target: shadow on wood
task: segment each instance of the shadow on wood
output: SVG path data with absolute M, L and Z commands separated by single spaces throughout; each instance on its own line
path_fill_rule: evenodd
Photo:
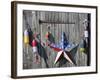
M 40 44 L 42 43 L 38 43 L 37 48 L 38 46 L 38 52 L 41 58 L 42 57 L 44 60 L 47 68 L 49 68 L 48 63 L 47 64 L 48 57 L 46 53 L 45 48 Z
M 75 61 L 76 61 L 76 55 L 79 45 L 79 43 L 77 46 L 70 51 L 72 58 L 73 61 L 75 65 L 77 65 Z
M 53 43 L 55 43 L 55 40 L 53 35 L 51 34 L 49 34 L 49 36 L 48 40 Z
M 30 28 L 28 29 L 29 35 L 29 45 L 32 46 L 33 37 L 33 33 L 31 29 Z

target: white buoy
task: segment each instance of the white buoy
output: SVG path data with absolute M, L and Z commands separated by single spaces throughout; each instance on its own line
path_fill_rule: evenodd
M 84 37 L 87 38 L 88 38 L 89 34 L 88 36 L 88 31 L 86 29 L 84 32 Z
M 85 30 L 84 33 L 84 38 L 88 46 L 88 36 L 89 38 L 88 30 Z

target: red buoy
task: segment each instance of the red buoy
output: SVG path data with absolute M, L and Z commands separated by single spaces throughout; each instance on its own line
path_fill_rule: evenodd
M 38 52 L 37 45 L 37 41 L 34 39 L 33 38 L 32 45 L 33 50 L 34 54 L 36 52 Z
M 37 42 L 38 41 L 34 40 L 32 42 L 32 47 L 37 46 Z

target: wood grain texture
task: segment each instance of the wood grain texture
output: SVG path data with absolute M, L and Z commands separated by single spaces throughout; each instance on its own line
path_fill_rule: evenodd
M 66 35 L 68 40 L 72 43 L 73 42 L 79 44 L 81 39 L 81 35 L 83 34 L 84 29 L 83 25 L 83 21 L 88 18 L 87 15 L 89 14 L 85 13 L 79 13 L 63 12 L 57 12 L 41 11 L 30 11 L 27 10 L 22 13 L 26 13 L 23 16 L 23 33 L 24 31 L 27 27 L 26 22 L 26 20 L 32 30 L 33 33 L 35 33 L 34 28 L 36 28 L 36 32 L 40 34 L 39 36 L 39 40 L 45 43 L 46 43 L 46 40 L 45 35 L 48 29 L 47 27 L 49 24 L 50 28 L 50 32 L 52 33 L 52 41 L 56 42 L 54 43 L 59 43 L 59 42 L 61 38 L 61 33 L 64 32 L 65 32 Z M 72 54 L 73 58 L 75 61 L 77 65 L 72 64 L 67 61 L 67 60 L 63 58 L 56 64 L 54 64 L 54 61 L 56 57 L 57 53 L 47 46 L 44 46 L 40 44 L 38 46 L 38 53 L 40 57 L 40 63 L 37 64 L 33 61 L 35 61 L 35 57 L 33 51 L 32 53 L 32 48 L 29 44 L 28 47 L 24 45 L 24 42 L 23 44 L 23 68 L 26 69 L 44 68 L 50 68 L 61 67 L 65 67 L 82 66 L 87 66 L 87 53 L 83 53 L 81 54 L 79 50 L 79 46 L 77 52 Z M 40 25 L 39 20 L 55 22 L 61 22 L 63 23 L 68 22 L 66 23 L 70 22 L 74 22 L 76 24 L 65 24 L 45 23 L 41 23 Z M 28 49 L 28 53 L 27 51 Z

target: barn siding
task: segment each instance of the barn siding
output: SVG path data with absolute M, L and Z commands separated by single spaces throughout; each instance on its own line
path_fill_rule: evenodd
M 24 11 L 23 22 L 23 33 L 24 31 L 27 27 L 26 23 L 28 23 L 31 28 L 34 34 L 34 28 L 36 28 L 36 32 L 39 33 L 40 33 L 39 39 L 41 40 L 39 41 L 46 42 L 45 36 L 47 29 L 48 31 L 47 27 L 49 24 L 50 28 L 50 32 L 52 33 L 52 35 L 54 38 L 55 43 L 58 43 L 61 37 L 61 33 L 64 31 L 65 32 L 67 37 L 70 42 L 80 43 L 82 32 L 84 31 L 83 24 L 84 19 L 85 19 L 89 18 L 86 16 L 89 14 L 85 13 L 73 13 L 69 12 L 71 13 L 65 12 L 57 12 L 41 11 L 26 11 L 28 10 Z M 40 46 L 38 46 L 41 62 L 37 64 L 34 61 L 35 57 L 33 52 L 32 51 L 32 47 L 29 45 L 28 47 L 24 45 L 24 42 L 23 45 L 23 68 L 26 69 L 41 68 L 45 68 L 62 67 L 71 67 L 76 65 L 72 64 L 69 63 L 69 62 L 64 59 L 62 59 L 56 64 L 54 64 L 54 61 L 57 54 L 58 53 L 52 50 L 52 49 L 47 46 L 38 45 Z M 86 53 L 84 54 L 85 53 L 81 54 L 79 51 L 79 47 L 77 51 L 77 52 L 73 54 L 73 58 L 74 58 L 77 65 L 76 66 L 83 66 L 87 66 L 87 59 L 88 61 Z M 63 23 L 67 22 L 68 23 L 73 23 L 73 22 L 76 24 L 57 24 L 45 23 L 41 23 L 40 25 L 39 20 L 46 21 L 59 22 L 63 22 Z

